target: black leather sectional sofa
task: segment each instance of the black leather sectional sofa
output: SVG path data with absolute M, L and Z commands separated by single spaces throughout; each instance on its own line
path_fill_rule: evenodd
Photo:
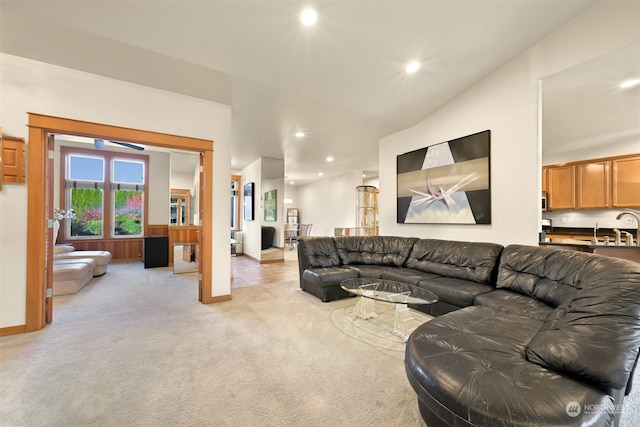
M 616 424 L 624 407 L 622 397 L 630 392 L 632 375 L 637 363 L 640 344 L 640 264 L 618 259 L 578 252 L 517 245 L 503 246 L 491 243 L 478 243 L 382 236 L 361 237 L 311 237 L 298 240 L 298 256 L 301 288 L 326 301 L 351 296 L 340 288 L 340 282 L 346 278 L 367 277 L 395 280 L 423 287 L 438 295 L 440 302 L 427 307 L 429 313 L 439 316 L 417 328 L 407 340 L 404 366 L 410 383 L 416 392 L 421 415 L 429 426 L 607 426 Z

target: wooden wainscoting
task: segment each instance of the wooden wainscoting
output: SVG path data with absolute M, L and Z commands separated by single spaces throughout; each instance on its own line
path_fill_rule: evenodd
M 145 236 L 165 236 L 169 234 L 168 231 L 168 225 L 166 224 L 151 224 L 146 226 L 145 232 Z
M 173 266 L 173 247 L 175 243 L 197 243 L 199 226 L 168 226 L 169 244 L 169 266 Z
M 81 240 L 76 240 L 64 242 L 65 243 L 72 244 L 76 250 L 84 250 L 88 251 L 95 250 L 100 250 L 109 251 L 112 255 L 112 261 L 124 261 L 141 260 L 142 256 L 143 238 L 129 238 L 125 239 L 110 239 L 89 241 Z

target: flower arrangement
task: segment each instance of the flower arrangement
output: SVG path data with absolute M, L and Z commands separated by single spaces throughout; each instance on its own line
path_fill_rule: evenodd
M 73 218 L 77 215 L 76 214 L 75 210 L 71 209 L 67 210 L 56 208 L 54 210 L 54 219 L 59 220 L 61 220 L 67 218 Z

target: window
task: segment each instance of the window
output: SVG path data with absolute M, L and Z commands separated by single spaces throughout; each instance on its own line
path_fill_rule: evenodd
M 230 221 L 231 230 L 236 231 L 240 230 L 239 220 L 239 193 L 241 177 L 238 175 L 231 175 L 231 191 L 230 195 L 231 211 L 231 223 Z
M 179 189 L 171 189 L 170 210 L 170 225 L 174 225 L 181 226 L 190 225 L 191 222 L 190 217 L 190 200 L 191 196 L 189 190 Z
M 143 235 L 145 219 L 144 205 L 146 172 L 148 161 L 146 156 L 133 155 L 111 152 L 101 152 L 63 147 L 61 152 L 64 159 L 64 173 L 65 190 L 62 198 L 66 209 L 73 209 L 76 213 L 75 217 L 65 222 L 62 227 L 67 238 L 72 239 L 92 238 L 139 237 Z

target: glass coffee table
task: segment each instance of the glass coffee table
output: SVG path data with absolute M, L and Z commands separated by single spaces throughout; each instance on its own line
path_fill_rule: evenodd
M 348 279 L 341 282 L 341 287 L 348 292 L 361 297 L 354 307 L 355 315 L 361 319 L 368 320 L 377 317 L 374 305 L 375 300 L 394 304 L 394 324 L 390 332 L 406 341 L 413 329 L 407 326 L 412 323 L 413 318 L 407 304 L 419 305 L 432 304 L 438 301 L 438 297 L 431 292 L 416 286 L 405 283 L 390 280 L 358 278 L 356 279 Z

